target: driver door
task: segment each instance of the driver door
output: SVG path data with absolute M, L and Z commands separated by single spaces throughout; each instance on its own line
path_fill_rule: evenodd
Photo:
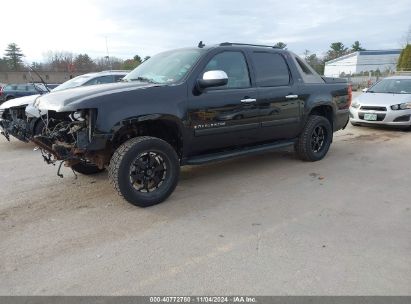
M 208 88 L 197 95 L 193 95 L 189 98 L 188 112 L 189 124 L 193 134 L 192 154 L 197 154 L 206 153 L 213 150 L 244 145 L 257 141 L 258 131 L 260 126 L 259 117 L 259 111 L 257 103 L 257 90 L 251 86 L 250 76 L 247 61 L 245 55 L 240 51 L 222 51 L 212 57 L 198 77 L 200 80 L 205 72 L 213 70 L 220 70 L 225 72 L 228 77 L 228 81 L 227 85 L 218 87 Z

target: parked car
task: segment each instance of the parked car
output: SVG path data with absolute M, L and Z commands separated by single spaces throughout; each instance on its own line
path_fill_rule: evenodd
M 344 128 L 349 120 L 348 111 L 351 100 L 351 91 L 345 79 L 323 78 L 291 51 L 271 47 L 229 43 L 223 43 L 215 46 L 179 49 L 158 54 L 142 64 L 126 76 L 121 84 L 109 84 L 92 87 L 81 87 L 65 91 L 60 91 L 41 96 L 36 100 L 35 105 L 39 110 L 48 111 L 46 132 L 40 136 L 36 136 L 31 140 L 42 149 L 44 159 L 50 163 L 60 160 L 77 172 L 91 175 L 108 167 L 110 179 L 118 193 L 134 205 L 145 207 L 162 202 L 174 191 L 179 178 L 180 166 L 201 164 L 241 156 L 264 152 L 293 145 L 298 156 L 304 161 L 318 161 L 326 155 L 332 142 L 333 132 Z M 226 115 L 222 121 L 220 113 L 241 110 L 242 116 Z M 255 112 L 256 107 L 260 109 L 259 114 L 243 115 L 249 110 Z
M 384 79 L 365 90 L 363 94 L 354 99 L 350 109 L 350 121 L 354 126 L 363 125 L 385 125 L 411 128 L 411 76 L 393 76 Z
M 0 104 L 11 99 L 26 96 L 42 94 L 43 94 L 49 91 L 48 90 L 42 83 L 28 83 L 24 84 L 9 84 L 4 86 L 0 92 L 1 92 L 0 97 Z
M 47 114 L 37 111 L 39 110 L 33 108 L 33 103 L 39 95 L 38 94 L 10 100 L 0 105 L 0 128 L 1 132 L 8 140 L 10 135 L 11 135 L 27 143 L 31 137 L 36 134 L 40 134 L 44 128 L 44 124 L 41 116 Z M 129 71 L 104 71 L 102 72 L 85 74 L 74 78 L 52 89 L 53 92 L 80 86 L 86 86 L 107 83 L 119 82 Z

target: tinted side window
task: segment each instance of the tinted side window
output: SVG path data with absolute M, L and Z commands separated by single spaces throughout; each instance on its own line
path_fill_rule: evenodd
M 83 85 L 93 85 L 97 84 L 112 83 L 113 81 L 113 76 L 109 75 L 110 76 L 105 76 L 97 77 L 91 80 L 90 80 L 86 83 Z
M 26 85 L 18 85 L 17 88 L 18 91 L 28 91 L 28 86 Z
M 246 61 L 243 54 L 241 52 L 231 51 L 226 51 L 228 52 L 223 52 L 216 55 L 209 61 L 203 73 L 207 71 L 214 70 L 222 70 L 227 74 L 228 78 L 228 84 L 222 87 L 218 87 L 217 89 L 226 88 L 245 88 L 250 87 L 250 81 L 248 69 Z
M 283 57 L 279 54 L 268 53 L 260 52 L 253 52 L 253 61 L 255 69 L 256 77 L 256 82 L 257 86 L 263 87 L 278 86 L 284 86 L 289 84 L 290 80 L 289 70 L 287 65 Z

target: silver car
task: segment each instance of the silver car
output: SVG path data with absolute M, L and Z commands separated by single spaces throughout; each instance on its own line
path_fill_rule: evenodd
M 350 108 L 350 120 L 353 125 L 373 124 L 406 127 L 411 127 L 411 76 L 394 76 L 383 79 L 368 89 L 364 90 L 364 93 L 354 99 Z

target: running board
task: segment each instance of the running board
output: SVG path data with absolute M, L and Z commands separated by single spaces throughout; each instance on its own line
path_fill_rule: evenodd
M 288 140 L 286 141 L 280 141 L 273 143 L 257 145 L 257 146 L 246 147 L 234 150 L 230 150 L 222 152 L 207 154 L 193 157 L 183 160 L 182 165 L 198 165 L 216 161 L 220 161 L 232 158 L 249 155 L 253 155 L 263 153 L 269 151 L 275 150 L 293 145 L 295 142 L 295 140 Z

